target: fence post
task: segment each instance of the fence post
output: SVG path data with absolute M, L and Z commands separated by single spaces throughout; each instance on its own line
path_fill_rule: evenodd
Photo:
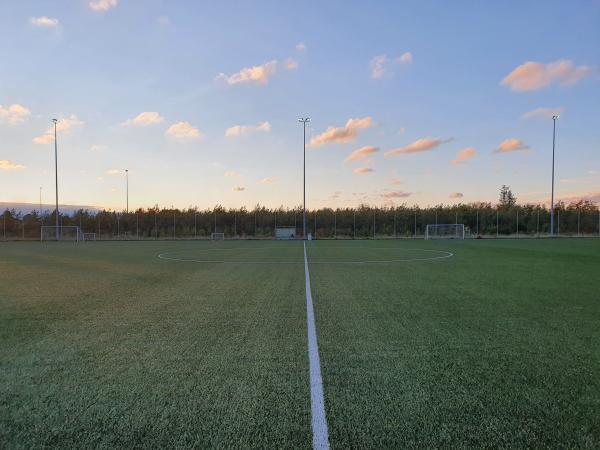
M 476 234 L 479 235 L 479 212 L 477 209 L 476 214 Z
M 376 213 L 374 208 L 373 213 L 373 239 L 375 239 L 376 231 Z
M 557 213 L 557 234 L 560 235 L 560 210 L 558 210 Z
M 337 239 L 337 210 L 334 210 L 334 239 Z
M 496 237 L 499 238 L 499 212 L 497 207 L 496 212 Z
M 397 223 L 396 225 L 397 219 L 396 217 L 397 213 L 395 208 L 394 210 L 394 231 L 393 229 L 394 239 L 398 238 L 397 237 L 397 231 L 396 233 Z
M 580 231 L 580 212 L 582 211 L 578 210 L 578 217 L 577 232 L 578 236 L 581 236 Z
M 257 235 L 257 215 L 255 210 L 254 219 L 255 224 L 254 231 L 254 236 L 256 239 Z
M 154 222 L 155 222 L 154 230 L 155 232 L 155 238 L 158 239 L 158 235 L 157 222 L 157 213 L 155 212 Z
M 237 235 L 237 212 L 234 212 L 234 239 Z
M 314 238 L 316 239 L 317 234 L 316 236 L 317 219 L 317 212 L 315 209 L 314 222 Z
M 539 208 L 538 206 L 537 213 L 537 219 L 536 232 L 536 236 L 539 237 Z
M 517 238 L 519 238 L 519 211 L 517 208 L 516 215 L 516 224 L 517 234 Z
M 139 212 L 136 212 L 136 239 L 139 240 Z
M 357 210 L 353 209 L 353 238 L 356 239 L 356 211 Z M 599 233 L 600 235 L 600 230 Z
M 175 239 L 175 212 L 173 212 L 173 239 Z

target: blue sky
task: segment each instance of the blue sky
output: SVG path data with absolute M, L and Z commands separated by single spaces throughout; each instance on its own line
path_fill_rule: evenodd
M 499 187 L 508 183 L 521 201 L 547 201 L 549 195 L 553 112 L 559 112 L 557 150 L 557 197 L 600 199 L 600 0 L 568 2 L 422 2 L 307 2 L 253 1 L 227 2 L 102 0 L 6 1 L 1 5 L 0 26 L 0 201 L 37 202 L 40 185 L 48 204 L 53 197 L 53 136 L 44 136 L 52 117 L 64 118 L 59 136 L 60 202 L 122 208 L 125 202 L 124 168 L 130 171 L 130 206 L 212 206 L 297 205 L 301 202 L 302 129 L 296 118 L 310 115 L 307 157 L 308 206 L 430 204 L 496 200 Z M 355 159 L 346 159 L 358 149 Z

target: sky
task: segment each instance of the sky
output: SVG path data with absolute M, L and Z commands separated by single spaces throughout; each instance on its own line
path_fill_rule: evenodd
M 125 169 L 129 171 L 129 208 L 159 205 L 181 207 L 299 206 L 302 202 L 303 129 L 298 117 L 308 117 L 306 159 L 307 207 L 371 205 L 428 205 L 483 201 L 497 202 L 499 187 L 507 183 L 521 202 L 550 202 L 553 114 L 561 115 L 556 123 L 556 198 L 600 200 L 600 0 L 483 2 L 479 1 L 308 1 L 297 3 L 276 1 L 90 0 L 2 0 L 0 13 L 0 202 L 38 202 L 41 186 L 44 204 L 54 199 L 54 139 L 51 118 L 58 118 L 59 203 L 124 209 L 126 200 Z

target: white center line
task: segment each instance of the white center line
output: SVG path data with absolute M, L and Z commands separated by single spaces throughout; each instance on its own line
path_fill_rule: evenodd
M 311 402 L 313 444 L 313 449 L 328 450 L 329 446 L 328 430 L 324 404 L 324 397 L 317 340 L 312 297 L 310 285 L 310 279 L 306 249 L 306 244 L 304 241 L 304 259 L 306 286 L 307 314 L 308 344 L 309 362 Z

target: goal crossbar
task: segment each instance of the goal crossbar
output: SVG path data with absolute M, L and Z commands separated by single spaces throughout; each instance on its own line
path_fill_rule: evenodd
M 465 229 L 464 224 L 427 224 L 425 232 L 425 239 L 465 239 Z

